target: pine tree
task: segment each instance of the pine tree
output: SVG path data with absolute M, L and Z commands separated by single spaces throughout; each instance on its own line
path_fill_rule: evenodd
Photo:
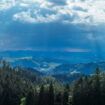
M 92 90 L 91 87 L 91 82 L 89 80 L 88 76 L 86 75 L 83 80 L 83 84 L 82 93 L 82 101 L 83 105 L 91 105 L 92 102 L 91 97 Z
M 83 85 L 83 78 L 81 76 L 79 80 L 75 82 L 73 90 L 72 103 L 74 105 L 84 105 L 82 104 L 83 102 L 82 103 L 83 99 L 82 101 L 83 96 L 82 98 Z
M 40 105 L 44 105 L 45 103 L 45 92 L 43 84 L 40 89 L 39 95 L 39 99 L 38 104 Z
M 35 105 L 35 100 L 34 97 L 35 99 L 34 94 L 33 92 L 29 92 L 26 98 L 26 105 Z
M 93 86 L 94 90 L 94 95 L 93 93 L 94 97 L 94 103 L 95 105 L 99 105 L 100 103 L 100 99 L 101 101 L 100 96 L 100 69 L 98 68 L 96 68 L 96 73 L 94 82 Z
M 49 104 L 50 105 L 54 105 L 54 88 L 52 82 L 49 87 L 48 97 L 49 99 L 48 98 Z
M 60 92 L 56 94 L 56 101 L 55 101 L 57 105 L 62 105 L 62 96 L 61 92 Z
M 69 105 L 69 87 L 68 83 L 65 87 L 63 95 L 63 105 Z

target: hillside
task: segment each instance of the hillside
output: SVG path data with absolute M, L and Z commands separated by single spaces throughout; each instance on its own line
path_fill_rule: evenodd
M 104 100 L 105 94 L 104 96 L 105 80 L 105 72 L 100 73 L 100 69 L 98 68 L 95 69 L 96 73 L 90 76 L 81 75 L 80 73 L 72 73 L 71 75 L 67 74 L 65 75 L 61 74 L 57 75 L 42 75 L 44 74 L 39 75 L 39 72 L 30 71 L 30 70 L 24 68 L 18 67 L 14 67 L 16 68 L 11 67 L 6 61 L 2 61 L 2 65 L 0 68 L 0 105 L 37 105 L 62 105 L 81 105 L 83 102 L 83 105 L 90 105 L 94 104 L 95 105 L 100 105 L 98 104 L 96 103 L 102 102 L 102 104 L 101 105 L 104 105 L 105 104 Z
M 95 73 L 95 68 L 99 67 L 102 71 L 105 70 L 105 62 L 97 62 L 83 63 L 71 64 L 73 63 L 69 64 L 71 63 L 65 63 L 67 64 L 59 62 L 59 59 L 44 58 L 40 57 L 20 57 L 18 58 L 4 58 L 9 62 L 10 66 L 15 67 L 20 66 L 24 68 L 31 68 L 28 70 L 33 70 L 38 71 L 45 74 L 51 74 L 49 75 L 56 74 L 67 74 L 78 73 L 87 74 L 89 75 Z

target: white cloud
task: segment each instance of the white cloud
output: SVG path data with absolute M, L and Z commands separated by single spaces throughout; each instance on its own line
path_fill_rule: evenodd
M 85 10 L 88 10 L 86 12 L 81 10 L 82 11 L 72 10 L 77 14 L 78 18 L 73 21 L 73 23 L 78 23 L 91 24 L 95 25 L 99 24 L 103 24 L 103 21 L 105 24 L 105 17 L 104 19 L 105 15 L 105 8 L 104 4 L 105 6 L 105 1 L 103 0 L 86 0 L 88 1 L 81 2 L 77 2 L 77 1 L 72 3 L 73 8 L 75 5 L 75 7 L 79 7 Z
M 30 12 L 22 12 L 14 15 L 14 20 L 18 20 L 17 19 L 21 21 L 29 22 L 32 23 L 36 20 L 34 19 L 30 16 Z
M 28 7 L 29 5 L 25 3 L 20 3 L 20 6 L 23 7 Z
M 0 0 L 0 11 L 4 11 L 10 9 L 10 8 L 15 6 L 15 0 Z
M 45 14 L 47 15 L 45 17 L 41 15 L 37 15 L 36 17 L 32 17 L 30 11 L 26 12 L 24 12 L 18 13 L 13 16 L 14 20 L 18 20 L 17 19 L 24 22 L 35 23 L 48 23 L 56 20 L 57 18 L 56 19 L 56 15 L 52 14 L 54 15 Z
M 61 0 L 59 3 L 59 0 L 25 0 L 1 0 L 0 3 L 0 11 L 8 10 L 9 9 L 15 6 L 19 7 L 17 9 L 21 8 L 21 10 L 20 12 L 16 12 L 13 17 L 15 20 L 16 22 L 16 20 L 33 23 L 42 23 L 58 21 L 65 24 L 83 24 L 94 25 L 105 24 L 105 0 Z M 26 8 L 26 10 L 23 9 Z M 63 4 L 64 2 L 64 6 Z M 36 15 L 35 13 L 36 11 Z M 34 17 L 33 15 L 34 13 Z

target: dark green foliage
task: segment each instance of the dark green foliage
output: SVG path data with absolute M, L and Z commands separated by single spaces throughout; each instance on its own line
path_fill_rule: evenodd
M 43 84 L 40 89 L 39 98 L 39 103 L 37 104 L 41 105 L 45 104 L 45 92 Z
M 86 76 L 85 77 L 81 77 L 76 81 L 74 83 L 65 85 L 66 84 L 62 84 L 50 76 L 44 77 L 40 77 L 37 75 L 28 71 L 23 68 L 18 67 L 16 68 L 11 68 L 7 62 L 3 61 L 3 65 L 0 69 L 0 105 L 105 105 L 105 73 L 100 73 L 100 69 L 98 68 L 96 68 L 96 73 L 90 77 Z
M 49 105 L 54 105 L 54 88 L 52 82 L 49 87 L 48 99 Z
M 60 92 L 56 94 L 56 100 L 55 101 L 57 105 L 62 105 L 62 98 L 63 100 L 61 92 Z
M 26 98 L 26 105 L 35 105 L 35 97 L 33 92 L 29 92 Z
M 24 97 L 20 99 L 22 100 L 19 101 L 21 101 L 20 105 L 26 105 L 26 98 Z
M 103 84 L 103 82 L 101 82 L 101 78 L 100 78 L 101 76 L 99 68 L 96 69 L 96 74 L 94 75 L 90 78 L 87 77 L 87 76 L 84 78 L 80 78 L 75 84 L 73 90 L 73 94 L 72 101 L 73 105 L 101 105 L 101 104 L 104 105 L 105 103 L 103 104 L 102 104 L 103 102 L 103 96 L 101 94 L 103 93 L 100 91 L 104 89 L 101 88 L 101 84 Z
M 63 105 L 69 105 L 69 87 L 68 83 L 65 87 L 63 95 Z

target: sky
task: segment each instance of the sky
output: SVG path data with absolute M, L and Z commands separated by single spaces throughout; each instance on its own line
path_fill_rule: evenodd
M 105 0 L 0 0 L 0 51 L 13 50 L 22 50 L 43 51 L 49 51 L 74 52 L 78 53 L 82 52 L 94 52 L 97 54 L 104 54 L 105 50 Z

